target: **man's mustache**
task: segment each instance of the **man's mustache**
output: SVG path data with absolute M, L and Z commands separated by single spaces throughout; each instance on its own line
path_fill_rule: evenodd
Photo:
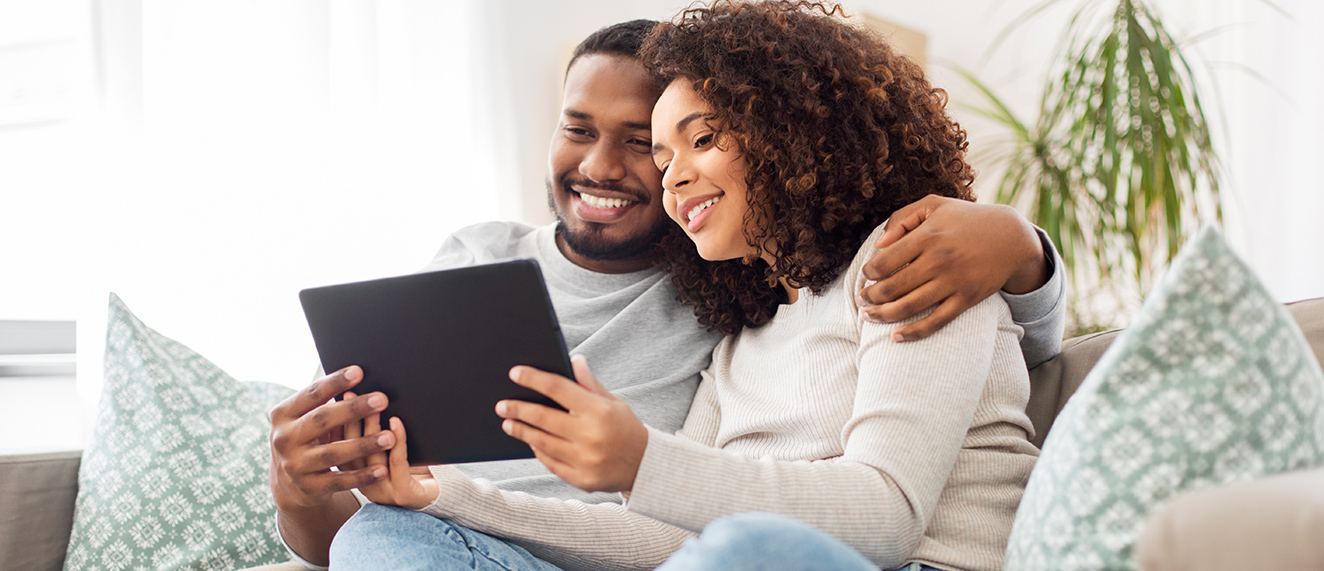
M 578 187 L 586 189 L 595 189 L 628 194 L 641 204 L 648 204 L 651 200 L 651 193 L 644 190 L 620 184 L 608 182 L 597 182 L 586 179 L 575 179 L 567 178 L 563 180 L 563 188 L 568 192 L 575 192 L 572 187 Z

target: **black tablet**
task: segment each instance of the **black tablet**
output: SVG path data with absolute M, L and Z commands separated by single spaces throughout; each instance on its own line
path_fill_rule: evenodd
M 300 298 L 324 370 L 330 372 L 355 364 L 364 370 L 364 379 L 354 390 L 358 395 L 381 390 L 391 401 L 382 416 L 383 426 L 391 416 L 401 417 L 407 431 L 408 457 L 412 465 L 457 463 L 533 457 L 528 445 L 505 434 L 493 407 L 501 399 L 519 399 L 557 406 L 548 398 L 512 383 L 507 374 L 514 365 L 527 365 L 573 378 L 565 344 L 537 262 L 524 259 L 512 261 L 301 290 Z

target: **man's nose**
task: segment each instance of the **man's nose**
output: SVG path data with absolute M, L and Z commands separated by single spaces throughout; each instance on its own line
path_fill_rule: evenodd
M 614 181 L 624 179 L 627 173 L 620 150 L 614 145 L 603 142 L 593 146 L 581 162 L 579 166 L 579 173 L 593 181 Z

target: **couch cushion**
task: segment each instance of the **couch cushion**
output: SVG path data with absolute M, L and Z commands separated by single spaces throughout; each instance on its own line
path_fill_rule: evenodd
M 92 438 L 83 454 L 74 524 L 66 561 L 66 569 L 228 569 L 281 562 L 289 559 L 275 531 L 275 510 L 267 482 L 270 460 L 268 410 L 293 390 L 263 383 L 240 383 L 195 352 L 143 325 L 112 293 L 107 332 L 104 387 Z
M 1151 513 L 1137 547 L 1137 557 L 1141 568 L 1147 571 L 1176 571 L 1214 569 L 1324 569 L 1324 468 L 1289 473 L 1179 495 L 1162 504 Z
M 62 568 L 73 517 L 80 453 L 76 451 L 48 453 L 0 456 L 0 568 L 32 570 L 58 570 Z
M 1273 301 L 1248 268 L 1232 254 L 1216 231 L 1207 230 L 1185 247 L 1129 328 L 1121 332 L 1063 409 L 1047 439 L 1020 506 L 1011 535 L 1006 560 L 1007 569 L 1071 569 L 1134 568 L 1133 545 L 1149 508 L 1177 493 L 1318 465 L 1324 461 L 1324 376 L 1302 334 L 1284 308 Z
M 1054 358 L 1030 370 L 1032 390 L 1027 412 L 1033 423 L 1036 433 L 1032 443 L 1041 448 L 1054 420 L 1068 400 L 1084 380 L 1086 376 L 1121 331 L 1116 329 L 1074 338 L 1064 341 L 1061 352 Z M 1316 298 L 1285 304 L 1288 312 L 1296 322 L 1310 346 L 1318 363 L 1324 363 L 1324 298 Z

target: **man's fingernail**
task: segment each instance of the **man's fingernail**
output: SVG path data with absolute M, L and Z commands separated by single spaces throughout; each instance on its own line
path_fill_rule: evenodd
M 389 433 L 383 433 L 377 438 L 377 442 L 379 446 L 385 447 L 390 444 L 390 438 Z
M 521 371 L 519 367 L 514 367 L 509 371 L 509 376 L 512 381 L 518 381 L 519 377 L 520 377 Z
M 386 398 L 382 395 L 374 395 L 368 399 L 368 405 L 374 409 L 382 408 L 386 406 Z
M 903 342 L 906 340 L 905 336 L 898 332 L 894 332 L 891 337 L 894 342 Z
M 507 405 L 505 401 L 499 401 L 496 405 L 495 410 L 497 414 L 504 417 L 507 412 Z
M 502 426 L 503 431 L 508 434 L 512 433 L 513 425 L 513 421 L 507 419 L 507 420 L 503 421 Z
M 379 479 L 385 477 L 386 473 L 386 469 L 383 467 L 377 467 L 372 470 L 372 477 Z

